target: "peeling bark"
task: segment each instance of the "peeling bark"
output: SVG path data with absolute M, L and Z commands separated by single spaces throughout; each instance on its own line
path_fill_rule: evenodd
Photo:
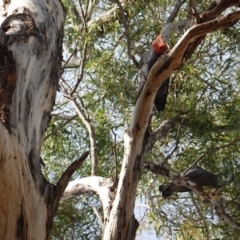
M 50 208 L 55 199 L 55 187 L 45 179 L 41 171 L 40 156 L 44 133 L 50 118 L 50 113 L 53 107 L 60 71 L 62 55 L 62 47 L 64 12 L 62 4 L 58 1 L 41 0 L 37 2 L 31 0 L 23 1 L 13 0 L 11 1 L 3 1 L 0 5 L 0 21 L 1 27 L 0 50 L 0 132 L 0 167 L 1 171 L 0 178 L 0 239 L 46 239 L 49 233 L 50 227 L 54 214 Z

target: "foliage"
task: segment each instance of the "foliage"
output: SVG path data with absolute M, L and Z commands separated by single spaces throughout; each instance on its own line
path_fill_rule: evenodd
M 208 35 L 188 62 L 177 72 L 171 78 L 167 107 L 164 112 L 153 116 L 152 123 L 152 128 L 156 128 L 164 120 L 180 114 L 184 114 L 184 120 L 164 139 L 160 139 L 151 152 L 146 155 L 145 160 L 160 163 L 168 158 L 167 164 L 169 168 L 180 173 L 190 166 L 194 161 L 200 158 L 198 165 L 218 174 L 220 182 L 224 185 L 223 192 L 226 197 L 240 203 L 239 195 L 239 147 L 240 135 L 238 130 L 240 125 L 240 87 L 239 58 L 238 54 L 239 44 L 233 35 L 229 35 L 222 31 L 217 31 Z M 135 102 L 137 81 L 137 69 L 129 56 L 128 49 L 130 43 L 132 56 L 138 61 L 141 54 L 147 50 L 155 36 L 159 33 L 171 11 L 175 1 L 150 1 L 146 8 L 146 1 L 126 1 L 124 9 L 128 24 L 130 39 L 126 37 L 121 11 L 117 9 L 109 21 L 93 21 L 87 28 L 83 28 L 82 23 L 73 13 L 74 8 L 81 12 L 78 1 L 65 0 L 64 3 L 68 11 L 65 28 L 64 59 L 66 60 L 75 49 L 79 58 L 83 58 L 84 43 L 87 44 L 86 60 L 83 68 L 65 69 L 63 77 L 69 86 L 73 87 L 84 69 L 84 74 L 78 89 L 75 95 L 82 109 L 86 109 L 95 130 L 99 160 L 98 175 L 113 178 L 116 170 L 113 162 L 117 161 L 117 172 L 119 173 L 123 154 L 122 137 L 129 123 Z M 176 239 L 203 239 L 238 239 L 239 231 L 230 228 L 215 215 L 213 209 L 193 194 L 178 194 L 167 200 L 163 200 L 158 191 L 158 186 L 166 180 L 159 177 L 143 171 L 139 186 L 139 197 L 143 197 L 150 208 L 147 217 L 157 236 L 164 235 Z M 68 122 L 69 118 L 74 117 L 76 112 L 69 102 L 59 93 L 52 120 L 47 132 L 50 136 L 45 140 L 43 156 L 46 164 L 45 175 L 56 183 L 62 171 L 79 155 L 87 149 L 89 145 L 88 131 L 83 123 L 77 116 Z M 96 195 L 71 202 L 63 202 L 56 217 L 52 234 L 52 239 L 98 239 L 101 231 L 92 207 L 97 204 L 100 210 L 100 204 Z M 96 1 L 91 15 L 92 19 L 96 19 L 104 13 L 115 6 L 110 2 Z M 89 159 L 82 167 L 74 177 L 82 177 L 91 175 L 91 160 Z M 176 31 L 169 41 L 170 48 L 174 46 L 184 33 Z M 198 1 L 198 10 L 204 11 L 211 2 L 207 1 L 202 2 Z M 227 209 L 239 220 L 239 211 L 233 206 Z M 184 19 L 186 15 L 186 11 L 181 11 L 177 20 Z M 235 33 L 239 27 L 237 23 L 234 27 L 228 28 Z M 88 1 L 82 1 L 84 11 Z M 51 134 L 57 127 L 62 127 L 55 133 Z M 115 149 L 117 153 L 116 160 L 114 154 Z

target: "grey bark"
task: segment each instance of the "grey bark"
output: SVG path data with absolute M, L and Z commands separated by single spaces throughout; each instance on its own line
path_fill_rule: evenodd
M 57 195 L 63 191 L 60 186 L 63 181 L 57 186 L 52 185 L 43 176 L 40 163 L 40 155 L 43 139 L 43 135 L 50 119 L 50 113 L 54 104 L 60 71 L 62 54 L 63 25 L 65 13 L 61 1 L 52 1 L 42 0 L 36 1 L 32 0 L 24 1 L 13 0 L 0 2 L 0 22 L 1 26 L 0 49 L 0 131 L 0 171 L 0 239 L 46 239 L 51 228 L 52 219 L 56 211 L 57 206 L 60 199 Z

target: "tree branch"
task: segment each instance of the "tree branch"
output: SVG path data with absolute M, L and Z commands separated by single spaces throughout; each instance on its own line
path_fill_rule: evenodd
M 203 213 L 201 208 L 199 206 L 195 200 L 192 192 L 190 192 L 191 197 L 193 204 L 195 207 L 199 215 L 202 220 L 204 227 L 206 230 L 206 240 L 210 240 L 210 234 L 208 224 L 206 220 L 206 218 Z
M 89 134 L 90 146 L 90 152 L 92 160 L 92 175 L 97 175 L 98 162 L 98 158 L 96 140 L 94 128 L 90 120 L 83 111 L 78 104 L 75 98 L 69 97 L 67 97 L 71 103 L 72 103 L 76 110 L 79 116 L 87 128 Z
M 123 6 L 122 5 L 119 0 L 113 0 L 115 3 L 116 1 L 116 3 L 119 8 L 121 13 L 122 21 L 125 31 L 125 34 L 127 42 L 127 51 L 128 55 L 137 69 L 139 68 L 139 65 L 137 61 L 133 55 L 132 56 L 131 49 L 131 37 L 129 31 L 127 20 L 125 15 Z
M 77 118 L 76 117 L 79 115 L 74 115 L 74 116 L 65 121 L 65 122 L 57 127 L 51 131 L 51 133 L 44 137 L 43 141 L 45 141 L 49 138 L 55 134 L 61 129 L 73 120 Z
M 110 22 L 114 16 L 115 18 L 116 14 L 117 16 L 116 11 L 118 11 L 118 6 L 116 3 L 111 9 L 105 12 L 96 18 L 90 21 L 88 21 L 87 25 L 88 27 L 94 24 L 94 25 L 99 23 L 103 24 L 107 22 Z M 123 6 L 125 5 L 127 1 L 125 0 L 120 0 L 121 5 Z
M 214 31 L 240 18 L 240 12 L 235 12 L 227 15 L 217 20 L 213 20 L 212 11 L 218 12 L 219 14 L 227 8 L 234 1 L 225 1 L 220 2 L 215 8 L 222 4 L 222 2 L 227 2 L 225 9 L 221 8 L 210 10 L 207 14 L 200 16 L 200 20 L 201 24 L 196 25 L 189 29 L 170 52 L 163 55 L 161 57 L 152 68 L 143 87 L 142 91 L 137 100 L 130 125 L 124 136 L 124 155 L 121 173 L 120 174 L 116 197 L 112 205 L 111 211 L 106 223 L 103 239 L 123 240 L 128 239 L 127 237 L 132 229 L 128 227 L 133 225 L 134 214 L 133 213 L 136 191 L 140 175 L 143 158 L 146 152 L 149 137 L 148 126 L 154 99 L 157 91 L 166 79 L 175 71 L 180 68 L 191 55 L 198 45 L 201 39 L 203 39 L 207 33 Z M 190 184 L 192 189 L 196 192 L 197 186 L 182 178 L 177 174 L 166 169 L 167 173 L 170 174 L 172 179 L 177 179 L 175 184 Z M 216 208 L 221 212 L 220 205 L 215 204 Z M 224 213 L 224 217 L 231 222 L 231 219 Z M 208 196 L 203 192 L 203 197 L 208 198 Z M 236 0 L 234 4 L 239 4 Z M 203 22 L 206 18 L 208 22 Z M 119 229 L 124 229 L 124 231 L 119 231 Z M 202 192 L 198 191 L 199 195 Z
M 104 218 L 104 222 L 107 217 L 109 213 L 111 204 L 114 198 L 115 194 L 113 187 L 114 183 L 112 179 L 108 179 L 100 177 L 94 176 L 90 176 L 92 177 L 88 177 L 76 180 L 69 182 L 69 183 L 63 194 L 61 198 L 61 200 L 65 200 L 73 198 L 83 194 L 90 193 L 94 193 L 98 195 L 99 195 L 101 201 L 103 206 Z
M 48 207 L 50 208 L 49 211 L 51 214 L 50 220 L 51 219 L 55 216 L 59 203 L 60 200 L 65 189 L 69 183 L 69 181 L 71 178 L 73 174 L 82 164 L 85 160 L 89 154 L 89 152 L 85 152 L 82 156 L 77 159 L 79 160 L 74 161 L 65 171 L 60 178 L 54 190 L 53 194 L 53 198 L 50 205 Z
M 234 221 L 230 215 L 226 213 L 222 206 L 221 201 L 221 197 L 220 199 L 217 193 L 217 190 L 215 191 L 211 194 L 206 194 L 203 190 L 198 187 L 198 185 L 177 173 L 169 170 L 165 167 L 153 163 L 145 162 L 142 164 L 142 168 L 147 170 L 155 174 L 161 175 L 162 176 L 172 181 L 177 185 L 185 186 L 186 187 L 190 189 L 196 194 L 204 199 L 204 201 L 210 202 L 219 218 L 226 222 L 229 226 L 240 229 L 240 223 Z
M 157 141 L 162 138 L 167 136 L 171 129 L 178 123 L 183 121 L 183 117 L 178 115 L 161 123 L 161 125 L 153 132 L 149 138 L 147 145 L 147 151 L 150 151 L 153 147 L 156 142 Z
M 187 0 L 178 0 L 175 5 L 172 11 L 171 12 L 171 13 L 166 22 L 166 24 L 171 23 L 173 22 L 177 15 L 179 11 L 182 6 L 186 1 Z
M 193 25 L 193 18 L 189 13 L 186 18 L 186 19 L 183 20 L 178 22 L 173 22 L 177 15 L 181 7 L 186 1 L 187 0 L 178 0 L 175 5 L 174 8 L 171 13 L 166 22 L 166 23 L 161 31 L 161 34 L 164 41 L 166 42 L 172 33 L 181 30 L 185 30 L 189 28 L 189 27 Z
M 151 111 L 153 103 L 154 98 L 156 93 L 159 88 L 168 77 L 175 71 L 181 67 L 184 63 L 192 54 L 200 40 L 205 37 L 208 32 L 214 31 L 223 27 L 235 21 L 240 18 L 240 11 L 236 11 L 218 19 L 196 25 L 190 28 L 182 37 L 172 50 L 167 54 L 162 55 L 161 57 L 153 67 L 148 75 L 147 79 L 137 100 L 135 109 L 133 114 L 133 118 L 132 122 L 130 126 L 130 131 L 134 131 L 134 129 L 137 125 L 140 129 L 146 129 L 148 121 Z

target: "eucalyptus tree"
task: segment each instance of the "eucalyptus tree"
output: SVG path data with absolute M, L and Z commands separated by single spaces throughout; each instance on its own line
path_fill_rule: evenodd
M 49 236 L 53 218 L 56 214 L 52 239 L 100 239 L 102 233 L 102 239 L 134 239 L 140 222 L 133 213 L 137 196 L 145 196 L 149 209 L 149 215 L 158 235 L 165 234 L 184 239 L 196 233 L 203 239 L 238 234 L 239 224 L 238 210 L 239 206 L 238 181 L 239 104 L 238 37 L 239 4 L 238 0 L 209 2 L 183 1 L 134 1 L 63 1 L 64 7 L 60 1 L 5 1 L 1 3 L 1 89 L 0 93 L 1 105 L 1 184 L 0 239 L 43 239 Z M 140 56 L 150 50 L 151 41 L 160 33 L 169 46 L 169 51 L 161 56 L 148 74 L 140 95 L 136 98 L 138 76 L 137 71 L 141 71 Z M 214 191 L 200 188 L 193 182 L 181 175 L 196 164 L 212 172 L 217 173 L 221 187 Z M 169 181 L 189 188 L 194 194 L 178 194 L 165 201 L 158 191 L 158 184 Z M 157 114 L 153 108 L 154 97 L 158 89 L 170 75 L 171 80 L 167 105 L 163 112 Z M 63 30 L 65 18 L 65 36 L 63 42 Z M 41 165 L 45 167 L 45 177 Z

